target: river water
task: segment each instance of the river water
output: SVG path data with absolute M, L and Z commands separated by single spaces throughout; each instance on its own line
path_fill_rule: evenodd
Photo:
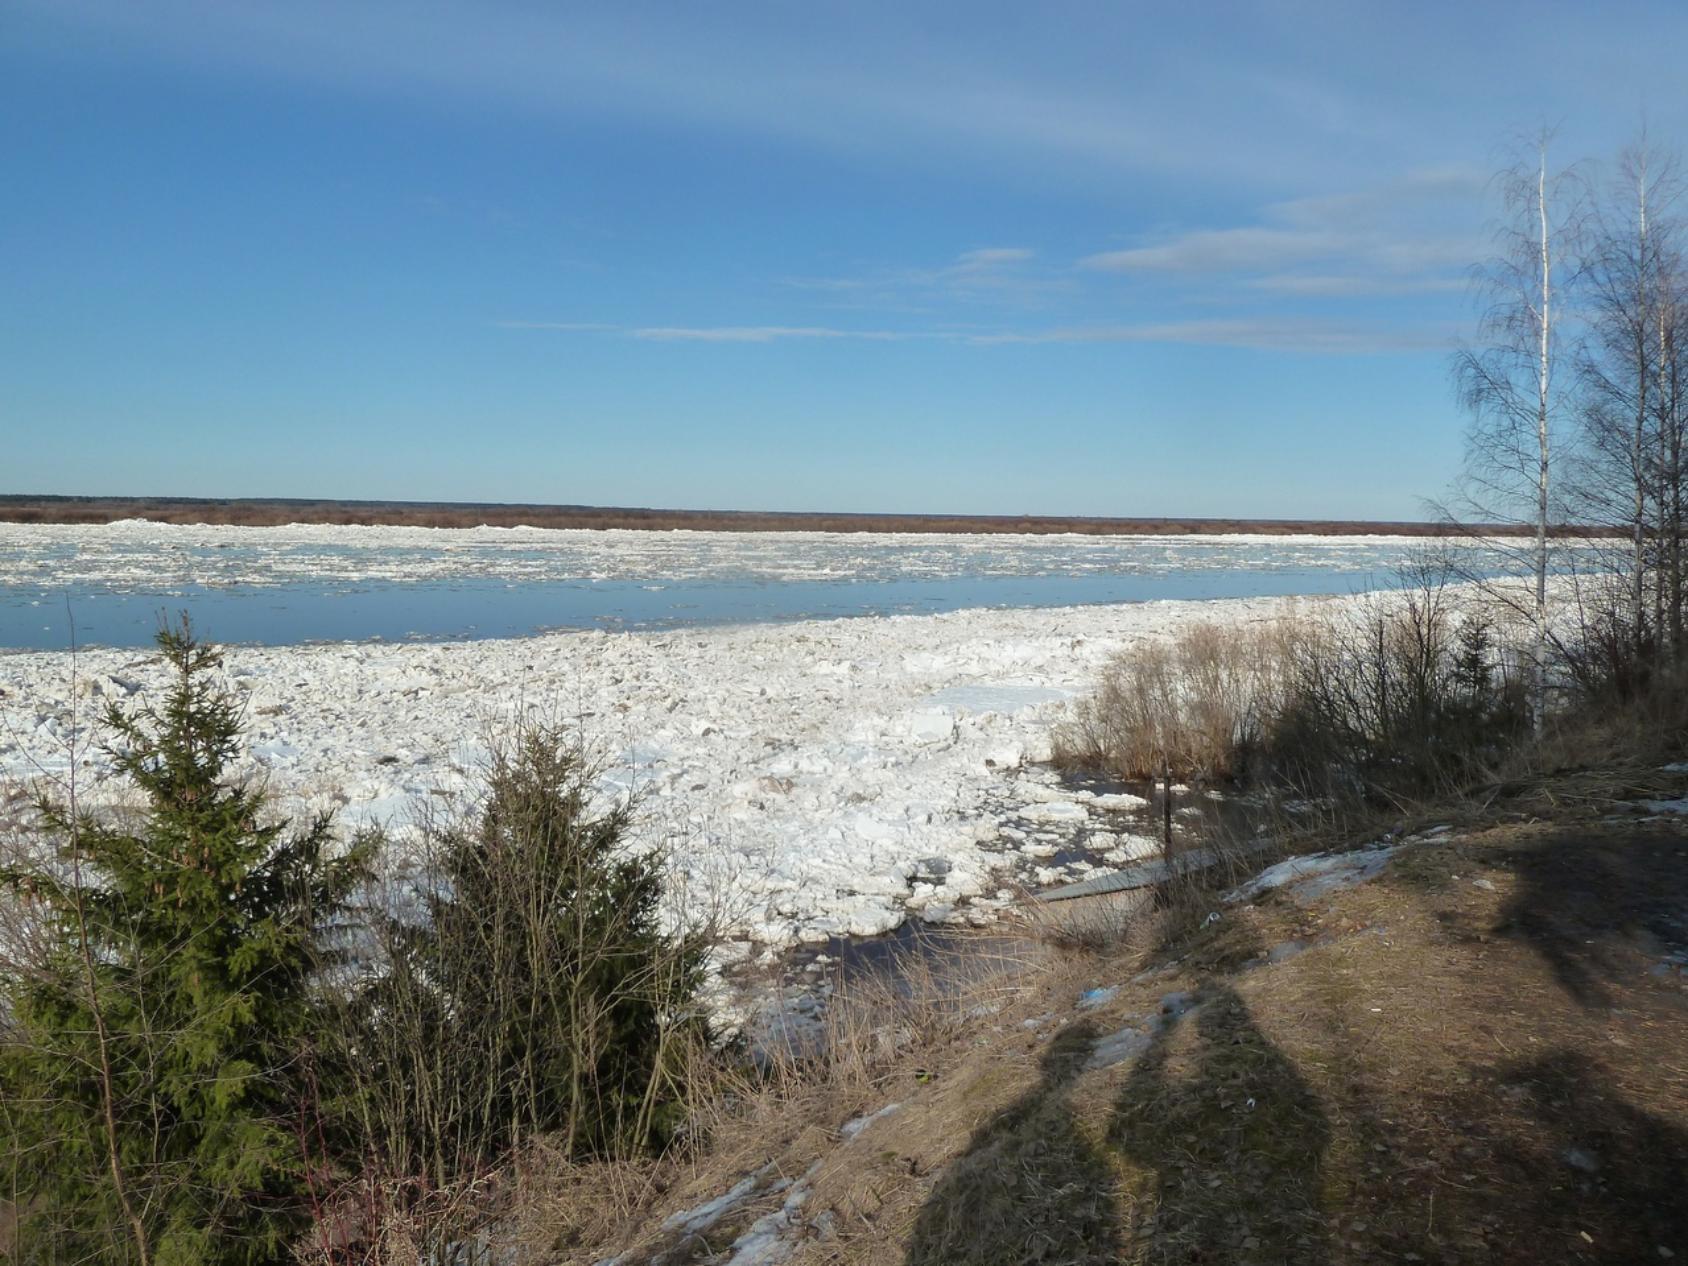
M 1127 537 L 559 531 L 555 530 L 366 528 L 311 525 L 272 528 L 196 527 L 131 522 L 100 526 L 0 525 L 0 649 L 53 650 L 72 645 L 130 647 L 150 644 L 161 621 L 187 611 L 206 635 L 224 643 L 282 645 L 322 642 L 504 638 L 560 629 L 642 629 L 943 612 L 975 608 L 1041 608 L 1165 600 L 1347 593 L 1389 586 L 1423 541 L 1383 537 Z M 1499 570 L 1501 559 L 1491 549 L 1458 545 L 1466 570 Z

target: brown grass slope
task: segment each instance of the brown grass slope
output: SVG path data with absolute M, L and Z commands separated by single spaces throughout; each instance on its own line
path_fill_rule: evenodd
M 735 1236 L 786 1198 L 773 1177 L 810 1175 L 790 1260 L 799 1263 L 1656 1262 L 1688 1257 L 1688 838 L 1681 819 L 1560 805 L 1552 821 L 1489 822 L 1404 846 L 1369 884 L 1320 896 L 1280 890 L 1248 904 L 1207 899 L 1145 919 L 1128 942 L 1102 954 L 1048 957 L 959 1023 L 914 1036 L 869 1075 L 750 1106 L 719 1128 L 718 1147 L 640 1197 L 648 1221 L 711 1197 L 751 1172 L 764 1184 L 723 1224 L 694 1239 L 627 1232 L 614 1237 L 630 1261 L 727 1261 Z M 1098 1042 L 1134 1028 L 1138 1055 L 1096 1068 Z M 900 1107 L 844 1141 L 840 1123 L 895 1103 Z M 1081 989 L 1118 986 L 1104 1007 L 1079 1009 Z M 595 1260 L 603 1246 L 575 1242 L 579 1260 Z

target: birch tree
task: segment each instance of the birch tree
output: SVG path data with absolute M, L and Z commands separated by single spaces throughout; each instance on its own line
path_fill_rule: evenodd
M 1585 280 L 1587 335 L 1578 354 L 1579 434 L 1584 446 L 1576 492 L 1578 516 L 1590 522 L 1625 526 L 1625 558 L 1612 567 L 1626 576 L 1626 630 L 1638 658 L 1663 631 L 1662 598 L 1668 587 L 1659 571 L 1660 548 L 1673 502 L 1674 464 L 1670 459 L 1674 406 L 1675 287 L 1676 187 L 1673 164 L 1643 141 L 1621 154 L 1616 172 L 1593 211 L 1587 245 Z M 1650 582 L 1656 601 L 1647 602 Z
M 1579 203 L 1578 182 L 1573 172 L 1552 170 L 1549 160 L 1551 134 L 1543 132 L 1532 143 L 1527 153 L 1496 177 L 1505 216 L 1495 234 L 1496 253 L 1474 271 L 1475 288 L 1484 305 L 1475 342 L 1456 353 L 1455 377 L 1460 400 L 1470 415 L 1465 468 L 1458 495 L 1458 514 L 1470 521 L 1524 523 L 1533 529 L 1528 550 L 1509 550 L 1531 587 L 1525 605 L 1531 621 L 1531 713 L 1538 733 L 1545 714 L 1549 628 L 1547 585 L 1557 489 L 1554 482 L 1556 434 L 1561 430 L 1566 394 L 1560 371 L 1561 330 Z
M 1653 229 L 1656 290 L 1652 310 L 1655 373 L 1652 481 L 1656 489 L 1655 540 L 1655 609 L 1660 638 L 1679 661 L 1684 656 L 1684 536 L 1684 485 L 1688 478 L 1683 459 L 1688 443 L 1688 411 L 1685 406 L 1688 365 L 1683 364 L 1688 341 L 1683 322 L 1688 318 L 1688 299 L 1682 253 L 1682 223 L 1674 217 Z
M 1675 163 L 1642 141 L 1624 152 L 1591 221 L 1586 267 L 1587 331 L 1578 359 L 1579 434 L 1583 444 L 1577 488 L 1577 513 L 1590 522 L 1625 526 L 1625 557 L 1613 565 L 1626 576 L 1625 621 L 1637 667 L 1644 668 L 1653 651 L 1667 647 L 1680 654 L 1683 621 L 1682 574 L 1683 426 L 1680 322 L 1684 309 Z

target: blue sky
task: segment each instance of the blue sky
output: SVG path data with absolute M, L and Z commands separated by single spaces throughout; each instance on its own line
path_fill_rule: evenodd
M 1688 15 L 1678 4 L 735 4 L 449 3 L 437 0 L 9 0 L 0 29 L 0 491 L 497 500 L 706 507 L 1071 514 L 1410 517 L 1455 474 L 1463 424 L 1447 382 L 1448 349 L 1474 318 L 1463 280 L 1495 213 L 1486 180 L 1507 138 L 1551 122 L 1565 158 L 1613 153 L 1645 119 L 1654 138 L 1688 138 L 1679 62 Z

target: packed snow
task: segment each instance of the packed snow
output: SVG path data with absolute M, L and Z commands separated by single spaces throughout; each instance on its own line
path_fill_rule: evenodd
M 251 772 L 264 774 L 283 811 L 332 804 L 345 827 L 379 820 L 403 829 L 420 807 L 471 788 L 486 756 L 481 737 L 520 711 L 571 722 L 606 755 L 605 786 L 641 794 L 640 840 L 670 851 L 677 891 L 688 901 L 717 903 L 738 940 L 725 957 L 890 930 L 907 918 L 982 920 L 1008 901 L 1011 872 L 1050 883 L 1074 873 L 1038 865 L 1086 826 L 1121 861 L 1153 851 L 1153 841 L 1126 830 L 1137 797 L 1067 790 L 1034 763 L 1047 755 L 1050 726 L 1114 651 L 1137 640 L 1164 636 L 1191 620 L 1242 622 L 1269 619 L 1299 605 L 1343 599 L 1252 599 L 1035 610 L 976 610 L 934 615 L 634 633 L 587 631 L 499 641 L 230 648 L 222 671 L 245 700 Z M 86 728 L 99 703 L 130 705 L 164 684 L 158 666 L 134 650 L 0 655 L 0 780 L 64 774 L 74 734 L 80 734 L 84 792 L 106 763 Z

